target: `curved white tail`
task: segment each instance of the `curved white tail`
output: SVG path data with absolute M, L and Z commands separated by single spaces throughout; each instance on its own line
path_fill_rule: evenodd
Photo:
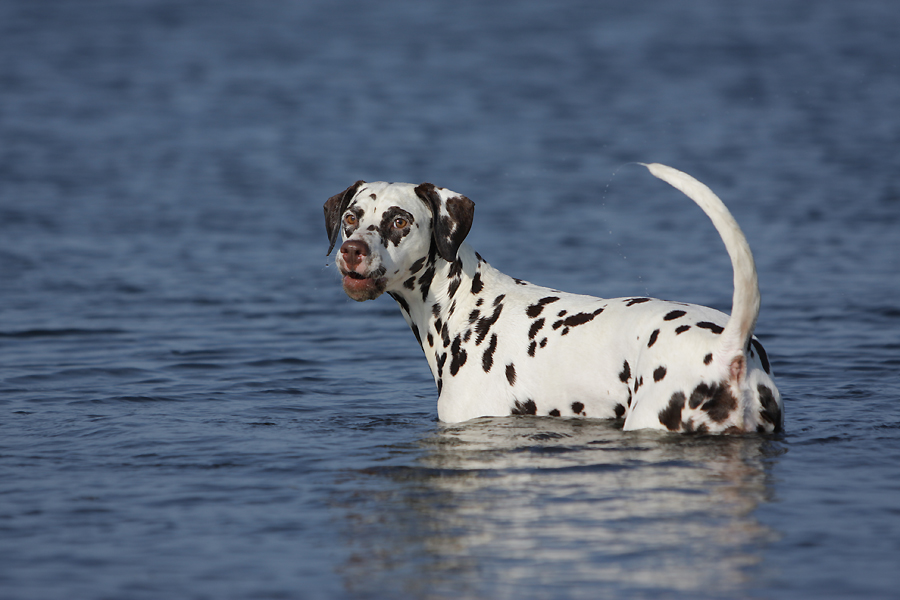
M 725 245 L 733 266 L 734 286 L 732 309 L 730 317 L 722 334 L 717 358 L 730 365 L 732 378 L 739 381 L 746 372 L 746 361 L 744 354 L 754 330 L 760 307 L 760 297 L 757 274 L 753 257 L 746 239 L 739 226 L 723 202 L 705 185 L 685 173 L 661 164 L 642 164 L 655 176 L 681 191 L 695 202 L 708 216 L 719 233 Z

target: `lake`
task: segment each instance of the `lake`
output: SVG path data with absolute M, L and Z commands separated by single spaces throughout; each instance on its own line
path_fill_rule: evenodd
M 900 581 L 900 56 L 900 7 L 890 1 L 633 2 L 315 1 L 238 2 L 8 0 L 0 4 L 0 596 L 12 600 L 59 598 L 895 598 Z M 667 163 L 706 182 L 729 205 L 755 252 L 763 302 L 756 333 L 765 345 L 785 403 L 785 433 L 723 437 L 624 431 L 607 421 L 519 417 L 483 419 L 448 426 L 437 421 L 435 384 L 420 349 L 391 298 L 358 304 L 345 297 L 327 247 L 321 204 L 356 180 L 427 181 L 465 194 L 478 205 L 469 243 L 502 272 L 546 286 L 605 297 L 651 296 L 730 309 L 732 268 L 713 226 L 690 200 L 647 174 L 635 161 Z

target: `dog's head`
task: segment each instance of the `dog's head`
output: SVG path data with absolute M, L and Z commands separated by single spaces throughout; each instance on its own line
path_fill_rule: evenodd
M 411 286 L 410 279 L 428 263 L 440 259 L 452 262 L 456 260 L 458 250 L 471 228 L 475 204 L 466 197 L 428 183 L 416 186 L 412 184 L 358 181 L 344 191 L 328 199 L 324 206 L 326 228 L 329 238 L 329 255 L 341 234 L 343 240 L 336 262 L 343 277 L 343 289 L 352 299 L 360 301 L 376 298 L 386 291 Z

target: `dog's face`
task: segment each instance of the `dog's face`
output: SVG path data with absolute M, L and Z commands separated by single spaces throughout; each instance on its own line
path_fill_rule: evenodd
M 430 184 L 415 185 L 402 183 L 367 183 L 359 181 L 345 191 L 330 198 L 324 205 L 326 225 L 330 243 L 329 255 L 340 233 L 343 240 L 335 263 L 343 277 L 343 289 L 353 300 L 362 301 L 376 298 L 386 291 L 415 288 L 415 274 L 437 259 L 452 261 L 471 226 L 475 203 L 462 196 Z

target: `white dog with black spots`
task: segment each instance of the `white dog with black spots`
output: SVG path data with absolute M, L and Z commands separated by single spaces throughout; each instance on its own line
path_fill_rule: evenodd
M 622 419 L 625 431 L 648 428 L 701 433 L 779 432 L 783 427 L 783 405 L 764 348 L 753 335 L 760 304 L 756 269 L 747 241 L 728 209 L 708 187 L 681 172 L 661 164 L 645 165 L 651 173 L 685 193 L 706 212 L 723 239 L 734 269 L 734 295 L 731 315 L 701 306 L 640 297 L 605 299 L 562 292 L 515 279 L 494 269 L 464 241 L 473 222 L 474 203 L 460 194 L 428 184 L 358 182 L 328 200 L 324 206 L 330 253 L 340 235 L 343 239 L 336 262 L 343 279 L 343 290 L 355 301 L 371 300 L 385 293 L 394 298 L 424 351 L 438 388 L 438 419 L 452 423 L 484 416 L 525 415 Z

